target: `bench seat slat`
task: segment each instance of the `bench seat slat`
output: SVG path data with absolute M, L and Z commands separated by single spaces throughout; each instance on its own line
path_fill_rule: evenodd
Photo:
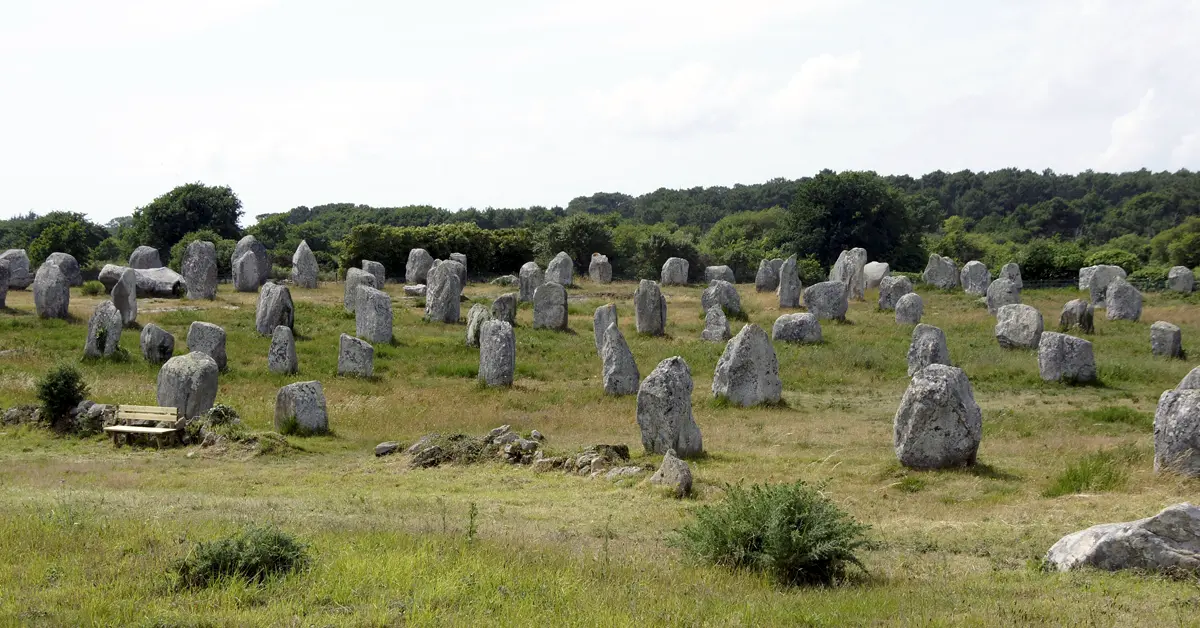
M 143 421 L 174 422 L 178 420 L 177 416 L 171 415 L 161 415 L 138 413 L 117 413 L 116 420 Z
M 177 408 L 162 406 L 147 406 L 127 404 L 122 404 L 118 406 L 121 409 L 127 409 L 135 411 L 162 412 L 169 412 L 173 413 L 177 412 Z
M 165 434 L 179 431 L 175 428 L 167 428 L 131 426 L 110 426 L 103 428 L 105 432 L 133 433 L 154 434 Z

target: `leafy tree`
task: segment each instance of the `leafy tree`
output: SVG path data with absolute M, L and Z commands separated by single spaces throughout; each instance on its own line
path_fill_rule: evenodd
M 219 277 L 232 277 L 232 256 L 236 246 L 236 240 L 222 238 L 219 234 L 206 229 L 187 234 L 171 247 L 170 252 L 169 266 L 178 272 L 182 272 L 182 261 L 188 245 L 195 241 L 208 241 L 214 244 Z
M 212 231 L 224 239 L 238 239 L 240 235 L 238 221 L 243 214 L 241 202 L 228 186 L 207 186 L 198 182 L 180 186 L 157 198 L 147 206 L 135 210 L 131 237 L 143 239 L 145 243 L 162 250 L 169 250 L 187 234 L 201 230 Z
M 540 257 L 547 260 L 562 251 L 570 255 L 578 271 L 586 271 L 590 263 L 592 253 L 599 253 L 603 255 L 613 255 L 612 230 L 603 219 L 586 213 L 572 215 L 545 228 L 538 237 L 537 249 Z
M 1102 265 L 1100 264 L 1108 265 L 1119 266 L 1129 274 L 1136 272 L 1142 265 L 1137 256 L 1127 251 L 1116 249 L 1101 249 L 1088 254 L 1084 262 L 1084 266 Z
M 87 265 L 90 261 L 91 250 L 88 245 L 89 235 L 88 229 L 82 221 L 75 220 L 68 222 L 59 222 L 43 230 L 39 236 L 30 243 L 28 253 L 33 264 L 40 264 L 51 254 L 57 252 L 67 253 L 73 256 L 81 266 Z

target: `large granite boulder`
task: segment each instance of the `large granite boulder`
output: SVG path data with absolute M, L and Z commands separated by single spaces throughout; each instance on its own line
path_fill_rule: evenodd
M 716 366 L 712 388 L 713 397 L 727 400 L 732 403 L 744 407 L 766 404 L 776 404 L 780 402 L 782 388 L 777 357 L 768 334 L 757 325 L 749 322 L 728 343 Z
M 483 323 L 491 319 L 491 312 L 488 306 L 476 303 L 469 310 L 466 318 L 467 322 L 466 328 L 465 345 L 472 347 L 479 347 L 480 339 L 480 335 Z
M 83 280 L 79 264 L 75 257 L 69 254 L 61 252 L 50 253 L 45 262 L 57 265 L 67 278 L 70 286 L 82 286 Z
M 33 282 L 33 294 L 36 313 L 40 318 L 54 318 L 67 319 L 70 299 L 70 288 L 69 281 L 66 276 L 57 265 L 45 263 L 39 267 Z
M 536 288 L 546 282 L 545 281 L 544 271 L 533 261 L 525 263 L 520 269 L 519 274 L 519 295 L 520 301 L 529 302 L 533 300 Z
M 986 301 L 989 313 L 994 315 L 1004 306 L 1009 305 L 1020 304 L 1021 300 L 1021 293 L 1019 288 L 1010 280 L 1004 278 L 1000 278 L 991 282 L 987 288 L 986 293 Z
M 706 266 L 704 273 L 705 282 L 710 283 L 715 280 L 721 280 L 732 284 L 736 284 L 735 274 L 732 268 L 726 265 L 721 265 L 717 266 Z
M 218 269 L 215 246 L 212 242 L 204 241 L 193 241 L 186 247 L 181 265 L 182 275 L 186 284 L 186 294 L 188 299 L 215 299 L 218 282 Z
M 298 358 L 295 345 L 295 339 L 292 329 L 282 325 L 275 328 L 272 334 L 272 339 L 268 351 L 268 368 L 272 373 L 281 374 L 293 374 L 298 372 Z
M 162 328 L 152 323 L 148 323 L 142 329 L 140 336 L 140 347 L 143 357 L 148 363 L 159 365 L 164 363 L 173 357 L 175 342 L 174 336 Z
M 410 285 L 427 284 L 427 274 L 433 265 L 434 259 L 425 249 L 417 248 L 409 250 L 405 271 L 405 283 Z
M 595 310 L 593 318 L 593 330 L 595 346 L 598 354 L 602 353 L 604 341 L 605 333 L 608 327 L 618 323 L 617 310 L 615 304 L 610 303 L 599 307 Z
M 369 287 L 377 289 L 382 289 L 382 285 L 377 285 L 375 277 L 370 273 L 358 268 L 349 268 L 346 272 L 343 299 L 344 310 L 349 313 L 354 313 L 357 305 L 358 293 L 359 288 L 363 286 Z
M 271 282 L 262 285 L 257 302 L 255 321 L 256 331 L 261 335 L 271 335 L 276 327 L 281 325 L 290 328 L 294 328 L 294 317 L 295 309 L 289 290 L 286 286 Z
M 931 254 L 928 261 L 927 266 L 922 275 L 922 279 L 926 283 L 945 290 L 958 288 L 960 284 L 960 274 L 957 266 L 951 258 L 935 254 Z
M 274 427 L 279 433 L 300 435 L 321 434 L 328 432 L 328 414 L 322 386 L 319 381 L 308 381 L 289 384 L 279 389 L 277 394 L 274 417 Z
M 345 376 L 369 378 L 373 376 L 373 366 L 374 348 L 369 342 L 342 333 L 339 339 L 339 353 L 337 371 L 337 376 Z
M 917 469 L 936 469 L 974 465 L 982 435 L 982 413 L 974 398 L 972 388 L 964 372 L 960 369 L 942 364 L 931 364 L 915 374 L 902 399 L 894 419 L 894 447 L 898 459 L 905 467 Z
M 778 273 L 778 283 L 777 292 L 780 309 L 795 309 L 800 307 L 801 294 L 803 289 L 797 270 L 796 256 L 792 255 L 783 262 Z
M 453 269 L 459 281 L 459 288 L 460 294 L 467 284 L 467 270 L 465 265 L 454 259 L 449 259 L 447 260 L 435 260 L 434 266 L 430 272 L 431 272 L 440 265 L 447 264 Z
M 1160 397 L 1154 420 L 1155 464 L 1155 471 L 1169 470 L 1189 477 L 1200 478 L 1200 390 L 1192 389 L 1165 391 Z
M 9 249 L 0 254 L 0 263 L 7 262 L 9 275 L 7 287 L 12 289 L 23 290 L 33 283 L 35 274 L 30 271 L 30 261 L 25 249 Z
M 602 284 L 607 284 L 612 282 L 612 266 L 607 256 L 597 253 L 593 253 L 589 266 L 589 278 L 593 283 Z
M 189 327 L 186 342 L 190 352 L 198 352 L 207 354 L 214 360 L 221 372 L 225 371 L 227 367 L 226 340 L 226 333 L 224 329 L 214 324 L 200 321 L 193 321 Z
M 964 265 L 960 273 L 960 283 L 964 291 L 968 294 L 976 296 L 985 296 L 988 292 L 988 288 L 992 281 L 991 273 L 983 263 L 973 259 Z
M 1129 569 L 1174 574 L 1200 571 L 1200 508 L 1188 503 L 1180 503 L 1168 507 L 1152 517 L 1129 522 L 1101 524 L 1064 536 L 1050 548 L 1045 558 L 1046 565 L 1061 572 L 1084 568 L 1092 568 L 1110 571 Z
M 256 292 L 260 286 L 258 280 L 260 276 L 259 267 L 259 259 L 253 251 L 247 251 L 232 260 L 233 285 L 235 290 L 239 292 Z
M 925 324 L 919 324 L 914 328 L 907 356 L 908 374 L 911 377 L 930 365 L 935 364 L 950 366 L 951 362 L 944 332 L 940 328 Z
M 1009 262 L 1002 267 L 997 278 L 1001 278 L 1009 280 L 1016 286 L 1017 290 L 1021 290 L 1023 287 L 1023 283 L 1020 268 L 1016 262 Z
M 496 298 L 493 302 L 491 308 L 492 319 L 505 321 L 515 326 L 519 297 L 518 293 L 505 293 Z
M 163 267 L 158 250 L 149 246 L 141 245 L 134 250 L 129 257 L 128 267 L 135 269 L 149 269 Z
M 911 292 L 900 297 L 896 304 L 895 313 L 895 319 L 898 324 L 919 324 L 923 316 L 923 301 L 920 295 L 914 292 Z
M 760 261 L 755 280 L 755 288 L 757 292 L 768 292 L 777 290 L 779 285 L 779 274 L 777 268 L 772 264 L 772 260 L 764 259 Z
M 847 285 L 837 281 L 826 281 L 805 288 L 803 292 L 805 305 L 810 313 L 814 314 L 819 320 L 837 320 L 844 321 L 849 307 Z
M 637 394 L 637 419 L 645 452 L 663 454 L 672 449 L 682 458 L 694 457 L 703 453 L 701 431 L 693 419 L 691 397 L 693 385 L 690 369 L 682 357 L 676 356 L 662 361 L 641 384 Z
M 994 332 L 1000 347 L 1007 349 L 1035 349 L 1039 347 L 1041 336 L 1044 330 L 1043 318 L 1039 311 L 1032 306 L 1020 304 L 1002 306 L 997 313 L 997 322 Z
M 505 387 L 513 385 L 515 369 L 515 335 L 512 327 L 507 321 L 489 320 L 482 324 L 480 334 L 480 354 L 479 379 L 486 387 Z
M 1151 327 L 1151 347 L 1153 355 L 1171 358 L 1184 358 L 1182 346 L 1181 331 L 1180 327 L 1166 321 L 1157 321 Z
M 602 335 L 602 344 L 600 352 L 602 361 L 602 374 L 604 389 L 607 394 L 614 395 L 632 395 L 637 393 L 640 380 L 640 373 L 633 355 L 615 321 L 606 327 Z
M 380 262 L 363 259 L 361 262 L 361 268 L 375 277 L 375 283 L 381 290 L 384 285 L 386 280 L 386 273 L 384 265 Z
M 1108 320 L 1122 320 L 1137 321 L 1141 319 L 1143 297 L 1139 290 L 1123 279 L 1116 279 L 1109 284 L 1105 293 L 1106 316 Z
M 705 318 L 705 327 L 701 334 L 701 339 L 706 341 L 717 342 L 724 342 L 729 340 L 731 336 L 731 332 L 728 318 L 721 307 L 715 305 L 706 309 Z
M 734 285 L 727 281 L 715 278 L 703 292 L 701 298 L 702 309 L 707 310 L 711 307 L 716 306 L 721 307 L 726 313 L 735 314 L 742 314 L 742 308 L 739 295 Z
M 292 258 L 291 280 L 298 287 L 308 289 L 314 289 L 318 287 L 319 266 L 314 254 L 306 241 L 302 240 L 297 247 Z
M 236 260 L 249 251 L 254 254 L 256 260 L 255 267 L 258 272 L 257 284 L 252 291 L 255 290 L 269 279 L 272 268 L 271 260 L 264 245 L 260 242 L 252 235 L 246 235 L 236 245 L 230 261 Z
M 534 293 L 533 306 L 533 327 L 564 331 L 568 329 L 568 316 L 567 293 L 563 286 L 554 282 L 549 282 L 538 286 Z
M 390 343 L 393 338 L 393 314 L 391 297 L 388 293 L 368 286 L 360 286 L 357 291 L 357 299 L 355 307 L 356 336 L 372 343 Z
M 689 267 L 689 263 L 686 259 L 675 257 L 671 257 L 662 265 L 660 281 L 662 286 L 679 285 L 687 285 L 688 281 Z
M 772 329 L 772 339 L 777 341 L 806 344 L 818 344 L 822 342 L 822 330 L 818 319 L 813 313 L 794 313 L 779 316 L 774 323 Z
M 1083 332 L 1089 334 L 1094 332 L 1094 309 L 1091 303 L 1082 299 L 1075 299 L 1065 304 L 1060 314 L 1059 331 L 1064 332 L 1077 328 Z
M 219 366 L 208 353 L 194 351 L 187 354 L 170 358 L 161 368 L 157 376 L 156 393 L 156 402 L 158 406 L 177 408 L 184 418 L 192 419 L 200 416 L 213 407 L 218 389 Z
M 848 298 L 859 300 L 863 300 L 866 284 L 864 270 L 867 260 L 867 252 L 861 248 L 856 248 L 849 250 L 843 250 L 829 271 L 829 281 L 837 281 L 846 285 Z
M 126 268 L 118 281 L 111 290 L 111 300 L 121 314 L 125 326 L 130 326 L 135 322 L 138 314 L 137 289 L 137 270 Z
M 1079 338 L 1056 332 L 1043 332 L 1039 343 L 1038 354 L 1039 374 L 1044 381 L 1063 381 L 1069 383 L 1086 383 L 1096 381 L 1097 377 L 1093 350 L 1090 342 Z
M 560 251 L 551 260 L 548 264 L 544 276 L 545 283 L 556 283 L 564 287 L 573 285 L 573 274 L 574 268 L 572 258 L 565 252 Z
M 1195 286 L 1195 279 L 1194 272 L 1190 269 L 1184 266 L 1175 266 L 1168 271 L 1167 290 L 1187 294 L 1193 293 Z
M 87 336 L 84 349 L 84 358 L 95 359 L 110 356 L 119 349 L 121 333 L 124 326 L 121 315 L 114 304 L 109 301 L 103 301 L 97 305 L 89 321 Z
M 462 287 L 460 276 L 461 265 L 449 260 L 435 264 L 428 274 L 424 317 L 427 321 L 454 324 L 459 322 Z
M 183 276 L 166 267 L 148 269 L 135 269 L 137 280 L 137 298 L 177 298 L 183 296 L 187 289 L 186 283 Z M 99 279 L 110 292 L 125 271 L 126 267 L 107 265 L 101 271 Z
M 872 289 L 879 288 L 884 278 L 890 276 L 890 264 L 883 262 L 872 261 L 866 264 L 863 270 L 865 285 L 866 289 Z
M 1079 289 L 1088 290 L 1090 295 L 1090 302 L 1096 307 L 1104 307 L 1108 285 L 1118 279 L 1125 279 L 1127 275 L 1125 270 L 1118 266 L 1110 265 L 1098 265 L 1089 267 L 1081 268 L 1079 272 Z
M 667 317 L 667 306 L 665 298 L 656 282 L 649 280 L 641 280 L 634 296 L 635 324 L 638 333 L 655 336 L 664 336 Z
M 894 311 L 900 299 L 905 295 L 913 292 L 913 287 L 910 279 L 904 276 L 884 276 L 878 285 L 879 290 L 878 309 L 885 311 Z

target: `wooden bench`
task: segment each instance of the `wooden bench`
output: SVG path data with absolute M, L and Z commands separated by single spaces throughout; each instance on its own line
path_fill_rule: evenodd
M 157 447 L 161 448 L 164 437 L 170 441 L 178 441 L 181 434 L 179 413 L 178 408 L 151 406 L 119 405 L 115 417 L 116 425 L 105 427 L 104 431 L 110 434 L 116 447 L 120 447 L 123 441 L 128 442 L 137 435 L 152 437 Z M 128 425 L 128 422 L 153 422 L 160 425 L 155 427 Z

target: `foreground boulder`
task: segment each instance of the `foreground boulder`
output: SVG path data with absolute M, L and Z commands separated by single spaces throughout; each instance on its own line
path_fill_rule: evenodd
M 1164 321 L 1157 321 L 1151 327 L 1151 347 L 1153 355 L 1171 358 L 1184 358 L 1182 346 L 1181 330 L 1178 326 Z
M 369 342 L 342 333 L 339 340 L 339 353 L 337 371 L 338 376 L 348 376 L 368 378 L 373 377 L 373 364 L 374 348 Z
M 313 252 L 305 240 L 301 240 L 292 257 L 292 267 L 290 275 L 292 281 L 298 287 L 308 289 L 314 289 L 318 287 L 319 266 Z
M 97 305 L 89 321 L 84 351 L 84 358 L 95 359 L 109 356 L 118 351 L 123 324 L 121 315 L 114 304 L 108 300 Z
M 813 314 L 820 320 L 836 320 L 845 321 L 848 308 L 848 293 L 846 285 L 837 281 L 827 281 L 810 286 L 803 291 L 804 302 L 809 312 Z
M 982 413 L 974 398 L 971 385 L 961 369 L 941 364 L 933 364 L 916 373 L 902 399 L 894 420 L 894 446 L 897 457 L 903 466 L 916 469 L 934 469 L 974 465 L 982 434 Z
M 1089 291 L 1091 303 L 1096 307 L 1101 307 L 1105 306 L 1106 293 L 1109 285 L 1117 279 L 1125 279 L 1127 275 L 1125 270 L 1118 266 L 1110 265 L 1097 265 L 1089 267 L 1081 268 L 1079 272 L 1079 289 Z
M 612 267 L 607 256 L 597 253 L 593 253 L 589 266 L 589 278 L 593 283 L 602 284 L 607 284 L 612 282 Z
M 544 275 L 544 281 L 548 283 L 556 283 L 564 287 L 573 285 L 573 274 L 574 268 L 572 258 L 565 252 L 560 251 L 549 262 Z
M 1192 270 L 1184 266 L 1175 266 L 1168 271 L 1167 286 L 1167 290 L 1187 294 L 1194 292 L 1195 282 L 1195 277 Z
M 57 265 L 67 278 L 70 286 L 82 286 L 83 280 L 79 264 L 75 257 L 69 254 L 60 252 L 50 253 L 45 262 Z
M 531 261 L 526 263 L 520 268 L 519 275 L 519 295 L 520 301 L 529 302 L 533 301 L 535 289 L 544 283 L 545 279 L 543 271 L 536 263 Z
M 505 293 L 496 298 L 493 302 L 491 308 L 491 314 L 493 319 L 506 321 L 511 325 L 515 325 L 519 297 L 518 293 Z
M 1065 304 L 1060 315 L 1059 331 L 1064 332 L 1077 328 L 1083 332 L 1089 334 L 1094 332 L 1094 308 L 1088 301 L 1081 299 L 1075 299 Z
M 771 260 L 764 259 L 760 261 L 755 280 L 755 288 L 757 292 L 767 292 L 774 291 L 778 288 L 779 282 L 779 276 L 778 271 Z
M 379 289 L 383 287 L 376 284 L 375 276 L 359 268 L 347 268 L 344 284 L 343 303 L 345 312 L 354 313 L 357 304 L 358 290 L 360 286 L 364 286 Z
M 472 347 L 479 347 L 480 339 L 480 335 L 483 323 L 491 319 L 491 313 L 489 308 L 485 305 L 476 303 L 472 305 L 467 315 L 466 335 L 465 340 L 466 345 Z
M 666 301 L 657 283 L 650 280 L 641 280 L 634 296 L 635 324 L 638 333 L 655 336 L 664 336 L 667 316 L 667 310 Z
M 381 290 L 384 285 L 386 280 L 386 273 L 384 265 L 379 262 L 364 259 L 361 262 L 361 268 L 375 277 L 375 283 Z
M 163 267 L 158 250 L 149 246 L 141 245 L 134 250 L 129 257 L 128 267 L 135 269 L 147 269 Z
M 637 421 L 641 432 L 643 445 L 647 453 L 664 454 L 673 448 L 680 457 L 687 458 L 697 456 L 703 453 L 701 433 L 694 420 L 691 401 L 693 386 L 690 369 L 682 357 L 676 356 L 662 361 L 642 383 L 637 394 Z
M 1154 419 L 1155 471 L 1172 471 L 1190 477 L 1200 478 L 1200 390 L 1191 389 L 1165 391 L 1160 397 Z
M 142 329 L 140 336 L 140 347 L 143 357 L 148 363 L 159 365 L 164 363 L 173 357 L 175 342 L 174 336 L 162 328 L 152 323 L 148 323 Z
M 1033 349 L 1038 348 L 1041 336 L 1044 330 L 1043 318 L 1039 311 L 1032 306 L 1020 304 L 1002 306 L 997 313 L 997 322 L 994 332 L 1000 347 L 1007 349 Z
M 878 309 L 885 311 L 891 311 L 896 309 L 897 304 L 901 297 L 912 292 L 913 288 L 911 281 L 907 277 L 901 276 L 887 276 L 882 278 L 878 286 L 879 290 Z
M 215 299 L 218 281 L 218 269 L 216 257 L 215 245 L 211 242 L 198 240 L 189 243 L 185 250 L 181 267 L 183 277 L 186 284 L 186 295 L 188 299 Z
M 328 433 L 328 417 L 325 398 L 320 381 L 308 381 L 290 384 L 280 388 L 277 394 L 274 417 L 275 430 L 283 434 L 296 434 L 303 435 Z
M 1045 558 L 1046 565 L 1062 572 L 1088 567 L 1110 571 L 1133 569 L 1151 572 L 1180 573 L 1200 571 L 1200 508 L 1188 503 L 1180 503 L 1168 507 L 1152 517 L 1129 522 L 1096 525 L 1063 537 L 1050 548 Z
M 935 254 L 931 254 L 928 261 L 927 266 L 922 275 L 923 281 L 936 287 L 946 290 L 958 288 L 960 284 L 960 274 L 957 266 L 951 258 Z
M 189 351 L 207 354 L 214 360 L 220 371 L 224 372 L 227 367 L 226 340 L 226 333 L 224 329 L 214 324 L 198 321 L 194 321 L 189 327 L 186 340 Z
M 1006 279 L 1013 283 L 1018 291 L 1023 290 L 1023 282 L 1019 265 L 1015 262 L 1009 262 L 1002 267 L 997 278 L 1001 278 Z
M 1020 289 L 1011 281 L 1005 278 L 1001 278 L 991 282 L 986 291 L 986 301 L 989 314 L 996 315 L 1001 308 L 1007 305 L 1020 304 L 1021 300 Z
M 908 374 L 910 378 L 928 366 L 934 364 L 951 365 L 945 334 L 940 328 L 925 324 L 918 324 L 914 329 L 907 356 Z
M 264 245 L 252 235 L 246 235 L 236 244 L 231 261 L 236 260 L 248 252 L 253 254 L 255 258 L 255 267 L 258 271 L 257 284 L 251 291 L 255 290 L 269 279 L 272 267 L 270 258 Z
M 33 283 L 34 275 L 30 270 L 30 261 L 25 249 L 9 249 L 0 254 L 0 263 L 7 262 L 9 275 L 7 287 L 12 289 L 23 290 Z
M 1123 279 L 1116 279 L 1108 285 L 1105 295 L 1106 316 L 1108 320 L 1122 320 L 1137 321 L 1141 319 L 1143 297 L 1139 290 Z
M 864 270 L 868 256 L 866 250 L 861 248 L 855 248 L 850 250 L 843 250 L 831 268 L 828 276 L 829 280 L 843 283 L 846 287 L 848 298 L 863 300 L 866 284 Z
M 218 387 L 219 368 L 215 360 L 207 353 L 193 351 L 187 354 L 170 358 L 161 368 L 157 377 L 156 400 L 158 406 L 178 408 L 183 417 L 190 419 L 198 417 L 213 407 Z
M 1087 383 L 1096 381 L 1097 376 L 1092 345 L 1089 341 L 1056 332 L 1044 332 L 1039 343 L 1038 354 L 1039 374 L 1044 381 L 1061 381 L 1069 383 Z
M 977 296 L 985 296 L 988 291 L 988 287 L 992 282 L 991 273 L 983 263 L 976 260 L 972 260 L 965 264 L 960 271 L 960 283 L 965 293 Z
M 733 269 L 726 265 L 720 265 L 718 266 L 706 266 L 704 273 L 704 278 L 706 283 L 710 283 L 715 280 L 721 280 L 732 284 L 736 283 L 735 275 Z
M 896 304 L 895 312 L 895 319 L 898 324 L 919 324 L 923 316 L 923 301 L 920 295 L 914 292 L 911 292 L 900 297 Z
M 640 373 L 633 355 L 617 325 L 614 321 L 604 330 L 601 350 L 603 386 L 607 394 L 620 396 L 637 394 L 640 380 Z
M 689 465 L 684 461 L 678 458 L 674 450 L 668 450 L 665 455 L 659 468 L 649 481 L 653 485 L 663 486 L 671 489 L 677 498 L 687 497 L 692 492 L 693 478 Z
M 123 322 L 127 326 L 132 325 L 136 320 L 138 311 L 137 292 L 137 272 L 133 269 L 126 268 L 122 274 L 120 279 L 113 287 L 111 291 L 111 300 L 121 314 Z
M 722 308 L 728 314 L 742 314 L 742 308 L 739 295 L 733 284 L 725 280 L 715 279 L 710 284 L 703 292 L 701 298 L 701 306 L 705 311 L 714 306 Z
M 675 257 L 671 257 L 666 260 L 662 267 L 660 280 L 662 286 L 679 285 L 687 285 L 688 281 L 689 266 L 689 262 L 683 258 Z
M 256 331 L 261 335 L 271 335 L 276 327 L 281 325 L 290 328 L 294 328 L 294 305 L 288 288 L 284 285 L 268 282 L 260 288 L 256 309 L 255 323 Z
M 67 319 L 70 299 L 70 285 L 66 276 L 55 264 L 43 264 L 37 271 L 33 284 L 33 294 L 36 313 L 41 318 L 52 318 Z
M 593 318 L 593 330 L 595 346 L 598 354 L 602 353 L 606 330 L 611 325 L 617 324 L 618 320 L 617 311 L 615 304 L 610 303 L 599 307 L 595 310 Z
M 780 309 L 795 309 L 799 307 L 803 287 L 798 275 L 796 256 L 792 255 L 783 262 L 778 273 L 778 285 L 777 292 Z
M 712 387 L 712 397 L 727 400 L 735 405 L 746 407 L 764 404 L 776 404 L 780 402 L 782 388 L 777 357 L 770 340 L 765 331 L 751 322 L 745 325 L 735 337 L 729 341 L 716 367 Z
M 489 320 L 482 324 L 480 334 L 480 362 L 478 376 L 481 383 L 488 387 L 507 387 L 513 384 L 515 369 L 515 335 L 512 327 L 507 321 Z
M 822 342 L 822 330 L 818 318 L 810 313 L 794 313 L 779 316 L 774 323 L 772 329 L 772 338 L 776 341 L 807 344 L 817 344 Z
M 701 339 L 706 341 L 715 342 L 724 342 L 729 340 L 731 336 L 731 331 L 727 316 L 722 308 L 714 305 L 705 311 L 705 327 L 701 334 Z
M 298 359 L 293 332 L 291 328 L 284 326 L 277 326 L 272 334 L 272 339 L 268 351 L 268 368 L 270 372 L 278 374 L 293 374 L 298 372 Z
M 357 291 L 357 299 L 355 307 L 355 318 L 356 336 L 372 343 L 390 343 L 393 338 L 393 314 L 391 297 L 387 293 L 369 286 L 360 286 Z
M 433 265 L 434 259 L 425 249 L 417 248 L 409 251 L 405 271 L 405 283 L 410 285 L 427 284 L 427 274 Z
M 458 323 L 461 311 L 460 309 L 462 289 L 459 270 L 463 267 L 455 261 L 445 261 L 435 265 L 428 273 L 424 317 L 426 321 L 453 324 Z
M 568 314 L 567 293 L 563 286 L 554 282 L 549 282 L 537 287 L 534 293 L 533 304 L 533 327 L 564 331 L 568 329 Z
M 872 261 L 865 265 L 863 271 L 866 289 L 872 289 L 879 288 L 884 278 L 890 276 L 890 265 L 884 262 Z

